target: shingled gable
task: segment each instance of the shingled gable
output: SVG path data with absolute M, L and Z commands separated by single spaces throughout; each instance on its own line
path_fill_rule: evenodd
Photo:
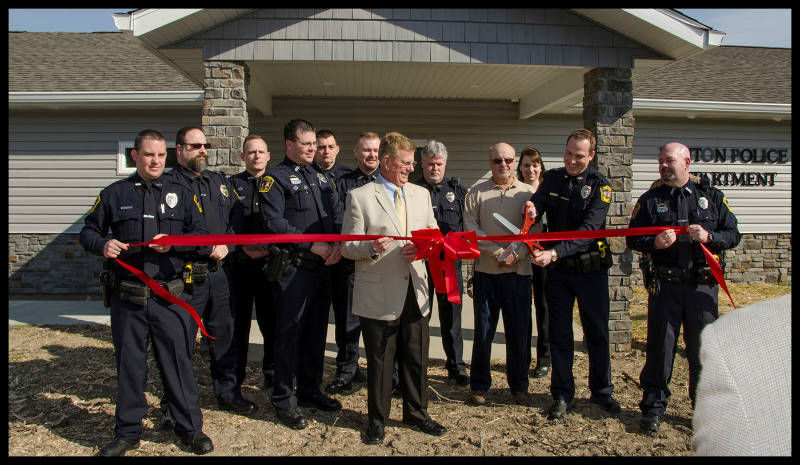
M 129 31 L 121 32 L 81 33 L 47 32 L 8 32 L 9 47 L 8 92 L 102 92 L 203 91 L 200 88 L 175 69 L 155 56 Z

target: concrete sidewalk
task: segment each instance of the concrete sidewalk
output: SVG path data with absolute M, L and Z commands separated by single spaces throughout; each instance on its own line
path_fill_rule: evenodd
M 38 325 L 110 324 L 109 310 L 104 307 L 101 301 L 93 300 L 23 300 L 9 299 L 9 326 L 25 324 Z M 462 333 L 464 341 L 464 361 L 469 362 L 471 358 L 474 325 L 473 320 L 473 300 L 464 294 L 462 313 Z M 446 360 L 442 345 L 438 314 L 438 306 L 434 300 L 434 313 L 430 321 L 430 359 Z M 263 353 L 263 338 L 254 319 L 251 326 L 249 360 L 260 361 Z M 506 355 L 503 321 L 501 316 L 492 347 L 492 359 L 504 359 Z M 335 358 L 337 349 L 335 338 L 333 311 L 331 310 L 329 317 L 325 356 Z M 580 325 L 573 324 L 576 344 L 583 341 L 583 334 Z M 534 337 L 532 343 L 535 351 L 536 337 L 536 329 L 534 324 Z M 362 357 L 365 356 L 362 339 L 360 346 Z

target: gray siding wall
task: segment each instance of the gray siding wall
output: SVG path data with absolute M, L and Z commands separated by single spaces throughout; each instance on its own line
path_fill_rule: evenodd
M 734 173 L 738 175 L 743 172 L 776 173 L 773 186 L 716 186 L 724 192 L 731 208 L 738 218 L 740 233 L 791 233 L 791 121 L 782 122 L 732 119 L 722 120 L 637 117 L 634 144 L 633 176 L 634 180 L 632 194 L 634 201 L 658 178 L 657 158 L 660 148 L 668 142 L 677 141 L 691 147 L 748 148 L 765 148 L 788 149 L 789 163 L 742 163 L 739 159 L 734 163 L 693 161 L 689 169 L 694 172 L 719 173 Z
M 166 110 L 152 111 L 128 110 L 112 112 L 96 111 L 62 111 L 20 111 L 10 114 L 8 140 L 8 177 L 9 233 L 48 233 L 79 232 L 83 225 L 83 219 L 101 190 L 114 181 L 129 176 L 117 173 L 117 157 L 120 141 L 133 141 L 138 132 L 147 128 L 159 130 L 165 136 L 168 146 L 173 146 L 176 131 L 186 125 L 199 125 L 199 110 Z
M 618 67 L 633 67 L 633 58 L 656 58 L 660 55 L 621 35 L 600 26 L 569 10 L 555 9 L 353 9 L 262 9 L 174 45 L 168 48 L 202 48 L 205 60 L 307 60 L 429 62 L 523 64 Z

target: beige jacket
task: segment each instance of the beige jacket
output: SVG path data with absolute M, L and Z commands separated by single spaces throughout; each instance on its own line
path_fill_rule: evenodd
M 408 280 L 411 279 L 421 313 L 425 317 L 430 310 L 428 301 L 427 274 L 424 261 L 420 259 L 410 263 L 399 253 L 406 242 L 395 240 L 384 254 L 372 260 L 369 245 L 371 241 L 346 241 L 342 243 L 342 255 L 355 261 L 355 271 L 352 310 L 354 315 L 380 320 L 392 321 L 398 319 L 402 312 L 408 287 Z M 342 234 L 358 234 L 403 236 L 394 206 L 380 179 L 350 191 L 347 197 L 342 229 Z M 414 230 L 438 227 L 433 211 L 429 192 L 423 187 L 408 183 L 403 188 L 405 195 L 408 236 Z
M 534 192 L 531 186 L 516 179 L 506 190 L 499 186 L 491 179 L 473 186 L 467 193 L 465 203 L 464 226 L 465 231 L 475 230 L 478 236 L 513 234 L 506 229 L 493 217 L 493 213 L 497 212 L 517 227 L 521 227 L 524 221 L 522 212 L 526 201 L 530 200 Z M 514 272 L 520 275 L 532 275 L 530 252 L 525 244 L 520 242 L 516 250 L 518 258 L 515 264 L 510 267 L 498 264 L 497 257 L 509 243 L 505 242 L 477 241 L 481 255 L 474 263 L 474 270 L 481 272 L 491 274 Z

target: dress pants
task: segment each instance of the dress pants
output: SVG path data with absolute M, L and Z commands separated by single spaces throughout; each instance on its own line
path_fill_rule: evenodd
M 701 369 L 699 355 L 700 347 L 700 335 L 704 327 L 718 318 L 718 285 L 697 284 L 692 281 L 685 281 L 679 284 L 660 281 L 660 292 L 656 295 L 650 294 L 648 300 L 648 316 L 646 360 L 640 376 L 640 383 L 643 389 L 643 398 L 639 405 L 643 414 L 654 413 L 663 416 L 667 405 L 667 399 L 671 394 L 668 386 L 671 380 L 678 336 L 683 323 L 683 333 L 689 368 L 689 395 L 693 406 Z
M 169 400 L 173 417 L 176 423 L 175 430 L 180 433 L 202 430 L 202 414 L 199 403 L 199 393 L 193 370 L 192 355 L 197 325 L 187 311 L 158 297 L 148 299 L 146 307 L 120 300 L 118 291 L 111 296 L 111 327 L 117 371 L 118 390 L 115 415 L 115 438 L 135 442 L 141 438 L 143 429 L 141 421 L 149 409 L 144 393 L 146 388 L 147 370 L 146 366 L 148 338 L 152 341 L 155 357 L 165 391 L 165 398 Z M 185 300 L 189 296 L 184 294 L 180 297 Z
M 429 331 L 428 320 L 421 315 L 411 283 L 410 281 L 401 317 L 396 320 L 388 321 L 360 317 L 363 338 L 365 344 L 368 372 L 367 376 L 368 394 L 368 420 L 370 425 L 384 427 L 388 421 L 391 403 L 392 385 L 392 369 L 396 353 L 399 360 L 399 379 L 403 400 L 403 419 L 407 421 L 424 421 L 429 418 L 427 411 L 427 374 L 429 347 Z
M 531 280 L 533 291 L 533 297 L 535 320 L 537 331 L 536 354 L 536 367 L 549 367 L 551 363 L 550 347 L 549 340 L 549 319 L 545 294 L 544 285 L 547 273 L 547 269 L 533 265 Z M 528 331 L 528 347 L 532 347 L 533 318 Z M 528 365 L 530 366 L 532 359 L 531 351 L 529 351 Z
M 361 330 L 359 317 L 352 314 L 352 298 L 354 283 L 354 265 L 349 260 L 343 259 L 333 267 L 333 306 L 335 325 L 335 339 L 338 350 L 336 357 L 337 375 L 341 376 L 345 382 L 350 382 L 358 370 L 359 346 L 359 341 Z
M 308 397 L 320 394 L 328 319 L 331 303 L 332 288 L 331 283 L 331 268 L 323 265 L 313 270 L 301 267 L 290 266 L 280 282 L 273 284 L 273 291 L 277 292 L 274 351 L 275 357 L 275 383 L 271 399 L 273 406 L 278 409 L 289 409 L 297 406 L 297 396 Z
M 497 274 L 475 272 L 473 277 L 474 295 L 474 323 L 475 327 L 470 374 L 470 386 L 473 391 L 487 391 L 491 385 L 490 367 L 491 349 L 501 311 L 505 330 L 507 381 L 512 392 L 527 392 L 530 346 L 527 336 L 531 315 L 531 279 L 529 275 L 521 275 L 512 272 Z
M 573 309 L 577 297 L 579 312 L 589 359 L 589 387 L 592 395 L 602 398 L 612 395 L 613 389 L 611 374 L 608 324 L 609 320 L 608 275 L 607 270 L 596 271 L 582 274 L 567 266 L 562 265 L 548 271 L 547 279 L 545 284 L 550 323 L 549 330 L 552 361 L 551 384 L 551 394 L 553 399 L 562 398 L 568 403 L 574 399 L 575 388 L 572 370 L 574 355 Z
M 429 268 L 426 262 L 428 273 L 429 306 L 432 310 L 434 295 L 437 300 L 442 343 L 446 358 L 445 366 L 449 375 L 456 375 L 460 373 L 466 373 L 466 366 L 463 360 L 463 341 L 461 323 L 462 304 L 455 304 L 449 301 L 446 294 L 436 294 Z M 458 281 L 459 295 L 463 298 L 463 284 L 461 264 L 460 260 L 455 262 L 456 276 Z
M 271 285 L 267 281 L 262 271 L 264 264 L 264 259 L 236 258 L 240 261 L 233 263 L 233 283 L 235 308 L 234 327 L 234 339 L 236 343 L 237 353 L 236 389 L 239 393 L 246 374 L 246 367 L 248 356 L 250 334 L 254 302 L 257 323 L 264 340 L 263 348 L 262 371 L 264 377 L 272 379 L 274 375 L 274 353 L 275 303 Z

